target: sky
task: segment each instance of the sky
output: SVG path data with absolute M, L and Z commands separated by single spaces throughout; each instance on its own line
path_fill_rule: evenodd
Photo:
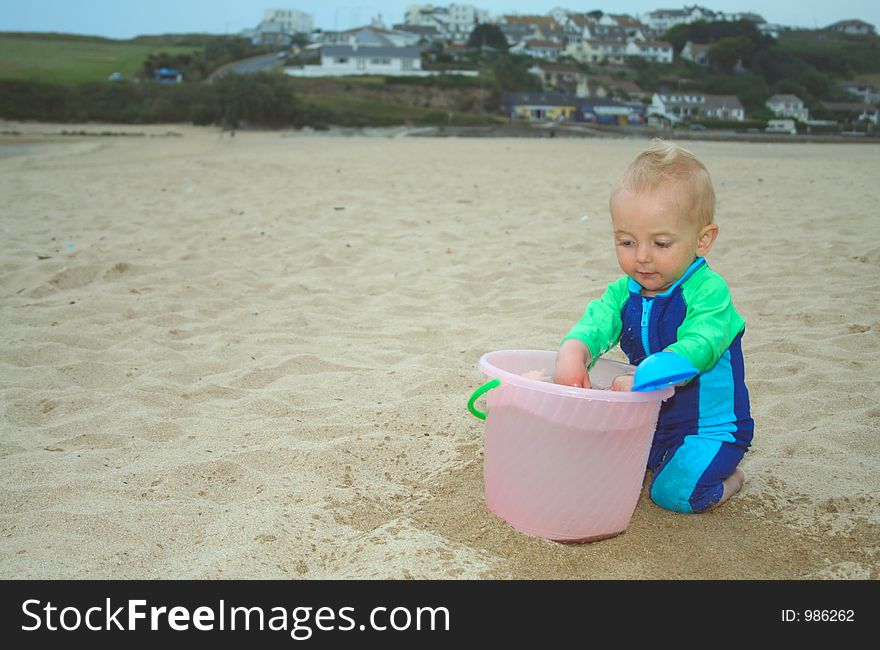
M 311 14 L 317 27 L 328 30 L 345 29 L 369 23 L 371 18 L 380 15 L 386 26 L 402 22 L 407 6 L 429 2 L 366 0 L 305 0 L 257 2 L 246 0 L 0 0 L 0 31 L 61 32 L 125 39 L 144 34 L 189 33 L 233 34 L 255 26 L 261 21 L 264 8 L 292 8 Z M 660 8 L 680 8 L 687 4 L 696 4 L 718 11 L 751 11 L 762 15 L 768 22 L 810 28 L 823 27 L 839 20 L 859 18 L 880 28 L 880 3 L 876 0 L 709 0 L 672 1 L 662 0 L 591 0 L 587 2 L 558 0 L 459 0 L 458 4 L 469 4 L 493 13 L 545 14 L 556 6 L 583 12 L 598 9 L 610 13 L 625 13 L 636 16 Z M 447 6 L 450 2 L 430 2 L 436 6 Z

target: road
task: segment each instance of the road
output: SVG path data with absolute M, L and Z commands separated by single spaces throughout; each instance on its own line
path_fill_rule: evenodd
M 274 53 L 269 55 L 264 55 L 244 60 L 229 64 L 214 73 L 210 79 L 213 80 L 230 73 L 241 74 L 251 74 L 270 71 L 277 65 L 283 61 Z

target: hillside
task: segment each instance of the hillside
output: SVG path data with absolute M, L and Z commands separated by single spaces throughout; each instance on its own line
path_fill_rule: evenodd
M 204 45 L 195 39 L 178 36 L 144 37 L 131 40 L 114 40 L 105 38 L 60 34 L 8 33 L 0 33 L 0 80 L 16 80 L 39 81 L 51 83 L 79 83 L 105 81 L 113 72 L 121 72 L 126 78 L 142 71 L 144 61 L 151 55 L 163 52 L 173 55 L 190 54 L 202 50 Z

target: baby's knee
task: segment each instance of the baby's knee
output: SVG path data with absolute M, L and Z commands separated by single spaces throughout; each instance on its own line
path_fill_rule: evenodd
M 709 509 L 720 500 L 723 490 L 721 483 L 715 484 L 702 484 L 695 482 L 692 476 L 670 472 L 668 468 L 655 477 L 651 487 L 650 495 L 655 504 L 665 509 L 682 513 L 700 513 Z

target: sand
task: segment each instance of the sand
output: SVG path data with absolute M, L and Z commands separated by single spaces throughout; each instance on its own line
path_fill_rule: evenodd
M 658 578 L 877 579 L 880 532 L 880 305 L 880 147 L 872 145 L 689 142 L 716 179 L 721 235 L 708 260 L 729 281 L 736 305 L 748 322 L 744 345 L 757 436 L 742 465 L 748 477 L 743 491 L 723 507 L 699 517 L 659 509 L 643 493 L 625 534 L 593 544 L 563 545 L 517 533 L 485 508 L 482 481 L 483 423 L 466 413 L 466 399 L 485 379 L 475 365 L 481 354 L 500 348 L 553 349 L 584 308 L 617 274 L 606 206 L 610 183 L 645 140 L 441 139 L 240 132 L 234 137 L 191 127 L 71 127 L 4 123 L 0 146 L 2 343 L 0 352 L 0 578 Z M 63 130 L 144 134 L 130 137 L 57 135 Z

